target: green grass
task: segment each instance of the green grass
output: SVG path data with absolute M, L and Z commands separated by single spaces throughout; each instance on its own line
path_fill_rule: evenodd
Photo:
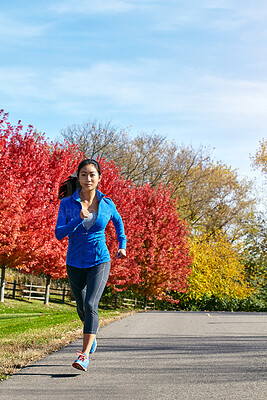
M 52 302 L 47 306 L 40 301 L 36 300 L 31 301 L 6 299 L 4 303 L 0 303 L 0 380 L 3 380 L 18 369 L 54 351 L 76 339 L 82 336 L 82 324 L 78 317 L 74 303 L 64 304 Z M 127 315 L 124 311 L 104 310 L 99 309 L 100 322 L 100 326 Z
M 6 303 L 0 303 L 0 339 L 5 338 L 10 335 L 17 334 L 35 329 L 40 329 L 50 327 L 52 327 L 57 324 L 67 323 L 72 321 L 74 322 L 78 321 L 75 305 L 67 305 L 52 303 L 48 306 L 43 305 L 40 301 L 36 300 L 31 302 L 14 300 L 6 300 Z

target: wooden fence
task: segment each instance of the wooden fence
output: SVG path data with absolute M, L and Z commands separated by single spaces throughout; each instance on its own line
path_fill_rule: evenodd
M 122 308 L 128 308 L 132 309 L 137 308 L 151 309 L 155 309 L 155 305 L 154 302 L 148 302 L 145 304 L 144 305 L 144 301 L 139 301 L 136 299 L 123 298 L 121 304 Z
M 12 282 L 5 282 L 5 297 L 16 299 L 17 298 L 23 298 L 28 300 L 35 299 L 44 301 L 47 305 L 49 300 L 56 300 L 65 303 L 65 301 L 73 301 L 74 299 L 72 294 L 71 289 L 65 286 L 62 288 L 57 288 L 49 287 L 49 292 L 47 295 L 47 286 L 42 286 L 31 283 L 25 284 L 20 284 L 15 280 Z M 114 306 L 112 308 L 138 309 L 155 309 L 155 304 L 152 302 L 148 302 L 144 305 L 144 301 L 140 301 L 136 299 L 122 298 L 117 302 L 117 297 L 115 296 Z
M 46 286 L 35 285 L 31 283 L 27 284 L 18 284 L 16 280 L 12 282 L 5 282 L 5 297 L 10 297 L 14 299 L 17 298 L 25 298 L 29 300 L 34 299 L 45 300 L 46 290 Z M 64 286 L 63 288 L 49 288 L 49 299 L 56 299 L 65 303 L 66 299 L 73 300 L 72 294 L 70 289 Z

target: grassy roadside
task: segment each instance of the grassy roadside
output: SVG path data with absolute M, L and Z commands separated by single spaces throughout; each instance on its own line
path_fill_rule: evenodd
M 76 308 L 74 304 L 64 304 L 52 303 L 48 306 L 43 305 L 40 301 L 36 300 L 31 302 L 25 301 L 7 299 L 4 303 L 0 303 L 0 380 L 5 379 L 17 370 L 38 359 L 66 345 L 82 336 L 82 325 L 76 313 Z M 113 321 L 135 313 L 135 311 L 99 310 L 100 322 L 101 327 Z

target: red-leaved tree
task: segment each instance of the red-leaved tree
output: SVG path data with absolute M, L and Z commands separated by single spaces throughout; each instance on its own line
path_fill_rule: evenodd
M 127 245 L 127 259 L 113 262 L 108 284 L 118 290 L 132 289 L 135 293 L 140 294 L 146 299 L 152 298 L 176 302 L 171 295 L 171 291 L 185 292 L 187 288 L 187 279 L 191 271 L 189 267 L 192 260 L 189 254 L 188 233 L 186 223 L 180 219 L 177 213 L 177 206 L 171 198 L 171 188 L 161 186 L 153 189 L 149 184 L 137 187 L 132 185 L 131 181 L 125 181 L 119 174 L 119 169 L 115 167 L 114 163 L 108 163 L 102 160 L 101 164 L 103 171 L 101 183 L 101 190 L 113 199 L 123 219 L 128 240 Z M 115 231 L 111 223 L 107 228 L 107 240 L 110 251 L 113 257 L 117 249 L 117 243 L 115 237 Z
M 58 204 L 57 196 L 60 183 L 64 180 L 81 159 L 82 155 L 74 145 L 53 143 L 48 143 L 43 136 L 37 133 L 31 125 L 24 133 L 20 122 L 14 127 L 8 121 L 8 115 L 1 110 L 0 115 L 0 161 L 1 167 L 0 176 L 0 265 L 2 269 L 1 290 L 1 301 L 3 301 L 4 293 L 4 272 L 6 267 L 17 268 L 26 272 L 43 273 L 51 277 L 60 278 L 65 275 L 65 262 L 66 242 L 59 245 L 54 236 L 54 229 Z

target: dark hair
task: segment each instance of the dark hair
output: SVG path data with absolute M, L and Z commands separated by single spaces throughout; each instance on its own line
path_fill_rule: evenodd
M 92 159 L 86 159 L 84 160 L 79 164 L 77 172 L 77 176 L 78 178 L 81 169 L 86 166 L 92 164 L 96 169 L 99 175 L 100 176 L 101 176 L 101 172 L 99 163 L 96 160 Z
M 96 160 L 92 159 L 86 159 L 79 163 L 77 172 L 76 172 L 69 176 L 67 180 L 61 184 L 58 197 L 60 199 L 71 196 L 76 190 L 77 188 L 81 188 L 78 178 L 80 172 L 82 168 L 88 165 L 92 164 L 96 169 L 99 175 L 100 176 L 101 176 L 101 172 L 99 163 Z

